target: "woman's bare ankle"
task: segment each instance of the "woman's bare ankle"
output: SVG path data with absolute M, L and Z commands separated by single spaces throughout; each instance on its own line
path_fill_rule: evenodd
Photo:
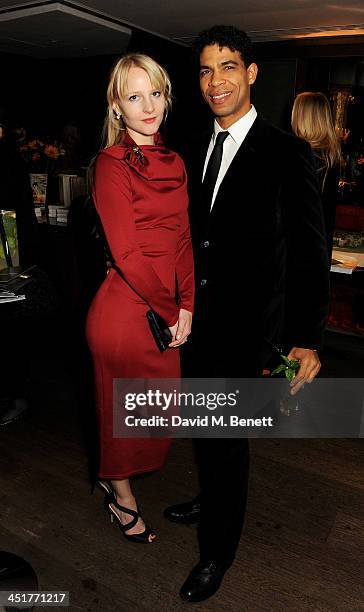
M 136 500 L 134 496 L 135 495 L 119 495 L 118 493 L 116 494 L 117 502 L 120 504 L 126 506 L 128 506 L 128 504 L 131 504 L 136 506 Z

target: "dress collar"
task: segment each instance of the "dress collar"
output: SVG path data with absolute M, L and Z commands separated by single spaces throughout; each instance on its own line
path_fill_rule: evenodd
M 155 136 L 155 145 L 137 145 L 127 132 L 125 133 L 123 142 L 118 145 L 114 145 L 104 149 L 104 153 L 117 159 L 122 160 L 137 174 L 148 180 L 167 180 L 176 181 L 176 186 L 185 182 L 186 178 L 183 164 L 176 153 L 170 150 L 164 145 L 163 140 L 158 132 Z

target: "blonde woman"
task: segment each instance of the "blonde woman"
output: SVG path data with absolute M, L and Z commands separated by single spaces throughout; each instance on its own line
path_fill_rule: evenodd
M 311 146 L 314 156 L 321 191 L 328 249 L 329 256 L 331 257 L 335 224 L 335 215 L 341 156 L 340 142 L 335 130 L 329 102 L 325 95 L 319 92 L 303 92 L 297 96 L 294 102 L 291 121 L 293 130 L 296 135 L 306 140 Z
M 127 538 L 135 542 L 154 542 L 156 533 L 143 522 L 128 479 L 134 475 L 159 469 L 163 465 L 170 443 L 168 439 L 126 439 L 113 437 L 113 378 L 176 378 L 180 376 L 179 346 L 186 341 L 191 329 L 194 289 L 193 262 L 187 209 L 188 205 L 185 168 L 181 158 L 163 144 L 159 129 L 171 104 L 171 84 L 166 71 L 151 58 L 140 53 L 122 57 L 113 69 L 107 91 L 108 110 L 104 128 L 105 147 L 97 157 L 94 168 L 94 199 L 113 258 L 122 275 L 111 269 L 91 304 L 87 319 L 86 334 L 93 357 L 96 383 L 97 407 L 100 435 L 100 453 L 99 482 L 107 494 L 107 508 Z M 145 312 L 151 309 L 160 315 L 170 330 L 173 340 L 166 351 L 160 353 L 149 327 Z

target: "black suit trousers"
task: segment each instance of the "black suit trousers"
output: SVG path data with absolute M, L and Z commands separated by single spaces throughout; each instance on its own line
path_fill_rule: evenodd
M 193 440 L 199 478 L 200 490 L 201 514 L 198 529 L 198 536 L 201 560 L 207 560 L 212 559 L 228 565 L 233 561 L 238 547 L 245 516 L 248 487 L 249 461 L 249 444 L 247 439 L 212 438 L 208 439 L 202 438 Z
M 201 560 L 214 559 L 228 566 L 233 560 L 238 547 L 245 516 L 247 500 L 249 469 L 249 444 L 247 439 L 239 438 L 195 438 L 193 442 L 195 457 L 198 473 L 200 489 L 201 514 L 198 529 L 198 536 Z M 232 377 L 239 378 L 256 376 L 259 369 L 256 364 L 244 362 L 244 352 L 238 347 L 235 351 L 232 346 L 227 353 L 222 343 L 211 344 L 211 337 L 205 327 L 198 321 L 194 328 L 190 344 L 182 349 L 182 372 L 185 377 L 223 378 Z

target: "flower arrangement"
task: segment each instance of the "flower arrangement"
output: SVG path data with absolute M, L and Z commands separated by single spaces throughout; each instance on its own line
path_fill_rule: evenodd
M 36 138 L 35 139 L 25 142 L 20 143 L 19 149 L 23 158 L 29 167 L 31 172 L 43 172 L 49 174 L 55 171 L 57 161 L 60 157 L 65 155 L 65 151 L 61 144 L 56 143 L 58 142 L 46 143 Z

